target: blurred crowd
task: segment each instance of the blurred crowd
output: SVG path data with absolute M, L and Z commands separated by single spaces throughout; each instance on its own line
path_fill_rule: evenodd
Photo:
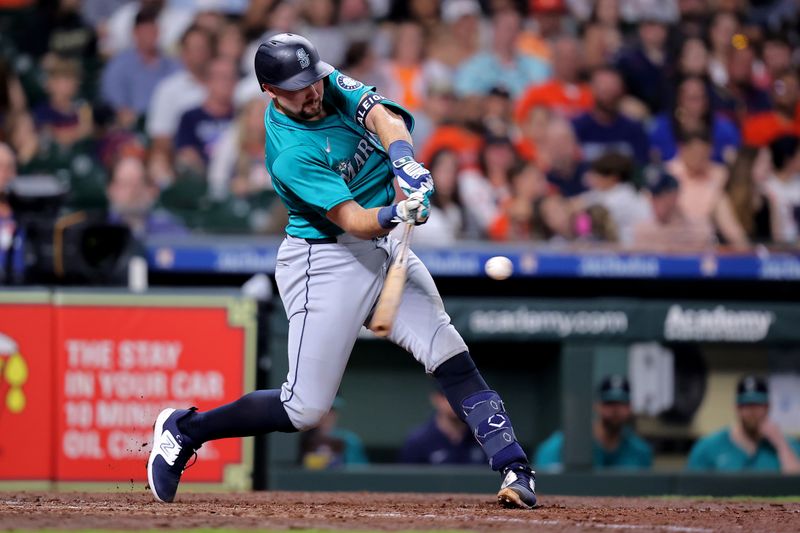
M 418 157 L 432 170 L 436 185 L 431 220 L 417 232 L 416 242 L 451 243 L 459 239 L 569 243 L 608 243 L 625 248 L 659 251 L 707 249 L 719 245 L 745 250 L 758 243 L 796 248 L 800 221 L 800 5 L 791 0 L 45 0 L 0 0 L 0 189 L 32 175 L 53 175 L 69 190 L 65 210 L 102 210 L 141 237 L 186 232 L 281 233 L 286 217 L 265 170 L 263 114 L 269 98 L 260 90 L 252 67 L 256 47 L 274 33 L 293 31 L 310 38 L 326 61 L 406 107 L 415 115 L 414 141 Z M 0 194 L 0 244 L 15 216 Z

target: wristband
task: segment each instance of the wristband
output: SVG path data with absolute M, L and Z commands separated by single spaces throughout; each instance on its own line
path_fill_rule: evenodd
M 398 140 L 391 143 L 388 149 L 388 153 L 389 157 L 393 162 L 404 157 L 409 157 L 413 159 L 414 153 L 412 145 L 408 142 L 404 140 Z
M 397 215 L 397 204 L 391 205 L 380 208 L 377 214 L 377 218 L 380 226 L 385 229 L 391 229 L 397 226 L 399 222 L 394 222 L 394 220 Z

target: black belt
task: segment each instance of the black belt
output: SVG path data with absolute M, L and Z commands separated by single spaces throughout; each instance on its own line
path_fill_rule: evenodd
M 324 238 L 305 238 L 304 240 L 309 244 L 333 244 L 338 242 L 336 237 L 326 237 Z

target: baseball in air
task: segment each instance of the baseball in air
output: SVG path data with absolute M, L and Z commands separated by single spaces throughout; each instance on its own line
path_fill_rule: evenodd
M 508 257 L 502 256 L 494 256 L 487 260 L 485 264 L 485 273 L 491 278 L 497 280 L 504 280 L 511 276 L 513 269 L 512 261 Z

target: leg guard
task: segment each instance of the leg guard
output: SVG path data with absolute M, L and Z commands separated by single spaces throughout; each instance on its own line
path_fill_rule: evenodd
M 522 463 L 527 464 L 527 457 L 516 439 L 510 419 L 506 413 L 500 396 L 494 390 L 485 390 L 473 394 L 464 399 L 461 405 L 466 422 L 489 459 L 489 464 L 493 470 L 499 471 L 513 463 Z

